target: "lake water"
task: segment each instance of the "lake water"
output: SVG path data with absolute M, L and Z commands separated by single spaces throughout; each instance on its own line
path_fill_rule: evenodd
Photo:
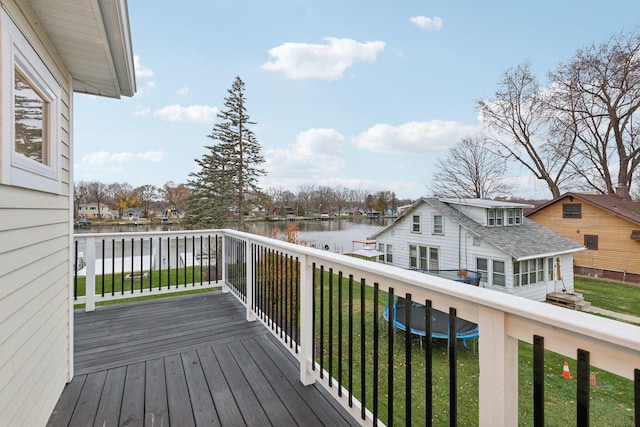
M 261 221 L 247 222 L 244 227 L 244 231 L 255 234 L 285 240 L 287 227 L 293 223 L 299 227 L 298 237 L 299 241 L 305 241 L 307 246 L 319 248 L 339 253 L 349 252 L 354 249 L 353 241 L 365 239 L 392 221 L 388 218 L 372 219 L 365 217 L 356 217 L 356 218 L 322 221 L 318 220 L 288 221 L 277 221 L 273 222 Z M 96 226 L 75 228 L 74 232 L 78 234 L 102 232 L 102 233 L 125 232 L 158 231 L 174 231 L 180 228 L 175 225 L 143 225 L 137 226 L 133 225 Z

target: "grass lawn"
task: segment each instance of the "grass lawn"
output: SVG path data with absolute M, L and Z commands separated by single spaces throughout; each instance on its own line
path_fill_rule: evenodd
M 574 285 L 576 292 L 582 293 L 586 301 L 590 302 L 594 306 L 625 314 L 640 316 L 640 286 L 621 283 L 582 276 L 576 276 L 574 280 Z
M 323 315 L 323 351 L 320 352 L 320 316 L 319 287 L 316 291 L 316 331 L 317 343 L 316 360 L 319 364 L 322 357 L 323 369 L 328 370 L 330 358 L 332 377 L 338 378 L 340 365 L 343 386 L 347 386 L 349 369 L 352 373 L 352 388 L 354 396 L 359 399 L 361 395 L 361 379 L 364 368 L 366 406 L 372 411 L 374 354 L 372 346 L 374 323 L 379 325 L 378 383 L 379 399 L 378 416 L 384 423 L 389 424 L 387 417 L 388 347 L 388 322 L 381 317 L 384 308 L 386 293 L 379 292 L 378 318 L 374 319 L 373 288 L 366 286 L 364 295 L 365 303 L 365 353 L 363 361 L 360 354 L 361 330 L 361 312 L 360 283 L 354 283 L 352 321 L 354 346 L 351 362 L 348 357 L 349 283 L 345 277 L 342 283 L 342 315 L 338 310 L 338 281 L 335 275 L 331 298 L 335 303 L 329 308 L 328 275 L 325 271 L 325 283 Z M 545 354 L 545 425 L 576 425 L 576 361 L 548 351 Z M 618 427 L 633 425 L 634 394 L 632 381 L 592 368 L 598 384 L 590 389 L 590 425 L 614 425 Z M 478 357 L 472 342 L 465 348 L 459 340 L 457 363 L 458 395 L 457 417 L 459 425 L 478 425 L 478 390 L 479 372 Z M 449 425 L 449 366 L 446 340 L 434 340 L 433 361 L 433 425 Z M 519 425 L 526 426 L 533 424 L 533 351 L 531 345 L 521 342 L 519 348 Z M 412 374 L 411 396 L 412 402 L 412 425 L 424 425 L 425 409 L 425 350 L 415 338 L 412 342 L 411 360 Z M 403 331 L 397 331 L 394 341 L 393 363 L 394 381 L 394 394 L 393 425 L 405 425 L 405 340 Z M 563 365 L 567 361 L 574 379 L 567 379 L 562 376 Z M 337 347 L 342 340 L 342 364 L 338 361 Z M 342 335 L 338 330 L 338 320 L 341 316 L 343 325 Z M 329 317 L 331 312 L 331 327 L 329 332 Z

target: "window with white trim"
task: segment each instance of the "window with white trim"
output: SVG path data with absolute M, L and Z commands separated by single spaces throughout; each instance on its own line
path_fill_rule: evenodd
M 409 267 L 414 269 L 425 270 L 435 270 L 439 269 L 439 248 L 419 245 L 409 245 Z
M 393 261 L 393 246 L 394 245 L 390 244 L 379 243 L 378 246 L 378 251 L 384 253 L 378 256 L 378 261 L 391 264 Z
M 492 284 L 498 286 L 502 286 L 502 287 L 506 286 L 505 263 L 504 261 L 493 260 L 492 265 Z
M 444 235 L 444 219 L 443 215 L 439 214 L 433 214 L 432 217 L 432 234 L 439 235 Z
M 421 230 L 420 225 L 421 227 L 420 220 L 420 215 L 413 215 L 412 218 L 412 232 L 414 232 L 419 233 Z
M 2 125 L 0 182 L 4 184 L 25 187 L 48 192 L 59 193 L 61 189 L 61 173 L 59 169 L 59 115 L 62 92 L 60 86 L 38 54 L 12 20 L 3 9 L 2 14 Z
M 553 281 L 554 279 L 554 261 L 553 257 L 549 257 L 547 260 L 547 281 Z
M 517 261 L 513 262 L 514 287 L 523 286 L 543 282 L 545 281 L 545 258 L 538 258 L 529 260 Z M 553 277 L 552 267 L 551 268 L 550 276 Z M 552 266 L 553 266 L 552 258 L 550 258 Z M 547 275 L 549 275 L 549 268 L 547 271 Z
M 476 261 L 476 271 L 478 271 L 482 276 L 481 281 L 488 283 L 488 259 L 484 258 L 477 258 Z

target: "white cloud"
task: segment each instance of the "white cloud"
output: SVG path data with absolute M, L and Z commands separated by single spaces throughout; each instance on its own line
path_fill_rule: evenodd
M 345 139 L 341 134 L 332 129 L 310 129 L 298 134 L 295 143 L 284 149 L 269 150 L 265 152 L 266 163 L 265 168 L 270 174 L 280 177 L 288 177 L 305 176 L 307 180 L 315 176 L 323 176 L 337 171 L 344 168 L 345 164 L 342 154 L 342 145 Z
M 460 141 L 463 137 L 471 135 L 476 131 L 475 127 L 461 124 L 454 121 L 433 120 L 428 122 L 410 122 L 397 126 L 385 124 L 378 124 L 353 138 L 353 144 L 361 149 L 372 152 L 416 154 L 414 153 L 437 152 L 446 150 Z
M 140 58 L 138 55 L 134 55 L 134 66 L 136 77 L 141 78 L 150 78 L 154 76 L 154 74 L 152 70 L 141 64 Z
M 443 25 L 443 20 L 439 17 L 435 16 L 434 18 L 423 16 L 415 16 L 410 18 L 410 22 L 422 29 L 433 30 L 438 31 L 442 29 Z
M 151 112 L 150 108 L 145 108 L 141 106 L 137 106 L 139 107 L 136 107 L 136 111 L 134 111 L 133 115 L 136 116 L 148 116 Z
M 184 95 L 188 93 L 189 91 L 189 87 L 185 85 L 185 86 L 179 89 L 178 89 L 177 93 L 180 95 Z
M 164 151 L 160 150 L 137 153 L 128 152 L 112 153 L 105 151 L 101 151 L 89 154 L 82 157 L 81 162 L 84 166 L 88 165 L 98 167 L 115 164 L 122 164 L 132 162 L 137 160 L 146 162 L 155 163 L 161 162 L 167 155 Z
M 385 43 L 381 41 L 369 41 L 362 43 L 346 38 L 327 37 L 323 39 L 327 44 L 313 44 L 288 42 L 270 49 L 268 53 L 276 60 L 264 63 L 261 68 L 270 71 L 282 71 L 288 78 L 297 79 L 315 78 L 320 79 L 334 80 L 343 76 L 345 70 L 353 66 L 355 62 L 360 61 L 373 62 L 378 54 L 384 49 Z
M 217 107 L 194 105 L 190 106 L 170 105 L 159 109 L 153 112 L 154 116 L 159 117 L 163 120 L 173 122 L 186 122 L 209 123 L 216 121 L 219 110 Z

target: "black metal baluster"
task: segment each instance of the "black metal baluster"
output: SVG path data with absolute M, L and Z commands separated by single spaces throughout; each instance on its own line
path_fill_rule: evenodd
M 635 426 L 638 427 L 640 426 L 640 369 L 634 369 L 634 384 L 635 418 Z
M 199 240 L 200 244 L 200 261 L 199 266 L 200 286 L 204 285 L 203 284 L 203 264 L 205 255 L 203 249 L 203 236 L 200 236 Z M 207 261 L 207 264 L 210 264 L 211 260 L 209 254 L 210 250 L 206 251 L 208 252 L 206 257 Z M 194 283 L 195 281 L 195 275 L 194 277 Z
M 428 300 L 425 300 L 425 378 L 425 425 L 428 427 L 432 426 L 433 422 L 433 350 L 432 327 L 432 301 Z
M 349 274 L 349 286 L 348 293 L 349 303 L 348 305 L 349 309 L 348 316 L 348 401 L 349 407 L 353 407 L 353 275 Z
M 449 313 L 449 332 L 448 336 L 449 344 L 449 361 L 450 389 L 450 400 L 449 404 L 450 408 L 450 426 L 457 426 L 457 357 L 456 318 L 457 310 L 454 308 L 450 308 Z
M 150 250 L 150 255 L 149 276 L 149 291 L 152 291 L 153 285 L 153 260 L 154 256 L 153 251 L 153 237 L 150 237 L 150 246 L 149 244 Z
M 131 265 L 130 280 L 131 294 L 135 293 L 134 292 L 134 256 L 135 252 L 134 245 L 135 242 L 133 237 L 131 240 Z
M 143 288 L 143 281 L 144 265 L 143 267 L 144 253 L 143 249 L 144 247 L 144 241 L 142 237 L 140 240 L 140 290 L 142 294 Z
M 320 378 L 323 379 L 324 357 L 324 268 L 323 264 L 320 268 L 320 331 L 320 344 L 319 348 L 320 368 Z
M 105 241 L 103 238 L 102 240 L 101 263 L 102 267 L 101 278 L 101 296 L 104 297 L 105 289 Z
M 191 236 L 192 246 L 192 264 L 191 268 L 192 278 L 191 276 L 192 287 L 194 287 L 196 282 L 195 277 L 195 268 L 196 262 L 195 264 L 196 259 L 195 244 L 195 236 Z M 186 258 L 186 247 L 185 249 L 185 260 Z
M 315 370 L 316 360 L 316 319 L 317 317 L 316 310 L 316 265 L 314 261 L 312 264 L 312 312 L 313 316 L 312 323 L 312 332 L 311 330 L 312 338 L 312 347 L 311 351 L 312 355 L 312 370 Z
M 79 249 L 78 251 L 79 244 L 77 240 L 74 243 L 75 258 L 74 277 L 74 287 L 73 291 L 74 301 L 77 300 L 78 294 L 78 270 L 80 266 L 79 267 L 78 257 Z M 86 284 L 85 286 L 85 297 L 86 295 Z
M 388 361 L 387 365 L 388 373 L 387 396 L 387 425 L 391 427 L 393 424 L 393 408 L 394 400 L 393 402 L 394 390 L 394 373 L 393 369 L 394 365 L 394 345 L 395 323 L 395 317 L 394 288 L 390 286 L 387 297 L 388 299 L 387 305 L 389 322 L 388 329 Z
M 589 427 L 589 414 L 590 386 L 589 382 L 590 370 L 590 353 L 587 351 L 582 349 L 578 349 L 577 354 L 577 425 L 581 427 Z
M 112 249 L 111 276 L 111 295 L 114 296 L 115 294 L 115 274 L 116 276 L 115 269 L 115 239 L 112 239 Z
M 159 247 L 158 251 L 159 257 L 161 259 L 158 260 L 159 268 L 158 273 L 159 271 L 159 285 L 158 283 L 159 292 L 162 288 L 162 276 L 163 264 L 164 258 L 162 258 L 162 239 L 161 236 L 158 240 Z
M 300 332 L 298 324 L 299 319 L 300 315 L 300 288 L 302 285 L 302 280 L 300 276 L 301 265 L 298 257 L 296 257 L 296 275 L 297 279 L 295 296 L 296 300 L 295 318 L 293 322 L 295 329 L 296 344 L 295 349 L 296 355 L 298 352 L 298 344 L 300 341 Z
M 364 278 L 361 278 L 360 285 L 360 338 L 360 357 L 361 389 L 361 416 L 362 420 L 366 420 L 366 335 L 365 288 L 366 284 Z
M 187 260 L 187 236 L 184 236 L 183 241 L 184 239 L 184 262 L 183 264 L 184 270 L 183 269 L 184 286 L 186 289 L 188 281 L 187 275 L 188 271 Z
M 279 269 L 278 282 L 278 290 L 277 303 L 278 313 L 277 317 L 278 321 L 278 326 L 280 330 L 280 336 L 282 339 L 283 333 L 283 304 L 282 300 L 284 287 L 283 285 L 285 277 L 284 266 L 284 257 L 287 255 L 283 252 L 278 258 Z
M 215 252 L 216 262 L 215 269 L 216 279 L 216 283 L 218 280 L 218 265 L 219 243 L 220 238 L 216 235 L 215 238 L 215 247 L 216 247 Z
M 291 268 L 291 256 L 287 254 L 285 260 L 285 283 L 284 306 L 284 320 L 283 327 L 286 331 L 284 337 L 285 343 L 291 343 L 290 337 L 291 331 L 289 327 L 289 321 L 291 309 L 290 310 L 291 298 L 291 277 L 292 273 Z
M 534 427 L 544 427 L 544 337 L 536 335 L 534 335 L 533 340 L 533 415 Z
M 333 308 L 333 268 L 329 268 L 329 275 L 328 304 L 328 363 L 329 387 L 332 387 L 333 373 Z
M 378 415 L 378 382 L 379 346 L 379 284 L 374 281 L 373 310 L 373 391 L 373 417 L 374 425 L 377 425 Z
M 343 368 L 342 364 L 343 346 L 343 314 L 342 310 L 343 300 L 343 274 L 341 270 L 338 274 L 338 369 L 338 375 L 337 379 L 338 385 L 338 396 L 342 397 L 342 376 Z
M 406 311 L 405 312 L 405 323 L 406 327 L 405 332 L 405 359 L 406 363 L 405 374 L 405 421 L 409 426 L 412 420 L 412 406 L 411 399 L 412 377 L 412 364 L 411 366 L 412 359 L 411 336 L 411 319 L 413 302 L 412 301 L 412 295 L 408 293 L 405 296 Z
M 125 262 L 125 241 L 123 238 L 121 241 L 121 295 L 124 295 L 125 285 L 125 272 L 124 274 L 125 268 L 124 269 Z

